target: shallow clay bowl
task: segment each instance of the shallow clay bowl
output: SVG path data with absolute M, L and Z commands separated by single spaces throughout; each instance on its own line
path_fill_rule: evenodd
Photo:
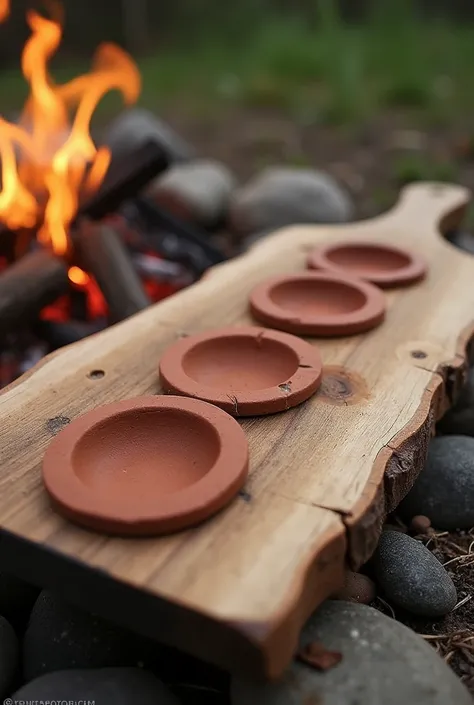
M 380 289 L 364 281 L 330 272 L 317 271 L 271 278 L 255 288 L 250 297 L 250 308 L 255 318 L 265 324 L 292 333 L 303 335 L 329 337 L 350 335 L 365 332 L 381 323 L 385 315 L 385 297 Z
M 208 401 L 236 416 L 263 415 L 287 410 L 308 399 L 320 386 L 322 371 L 321 357 L 317 348 L 294 336 L 268 329 L 247 326 L 222 328 L 182 339 L 165 351 L 159 365 L 161 383 L 164 391 L 190 396 Z
M 109 533 L 125 535 L 149 535 L 173 532 L 199 523 L 225 506 L 244 484 L 248 470 L 248 444 L 243 430 L 231 416 L 207 403 L 192 399 L 158 396 L 127 400 L 100 407 L 78 418 L 57 435 L 46 451 L 43 462 L 43 481 L 55 507 L 66 517 L 84 526 Z
M 346 241 L 342 242 L 327 244 L 317 248 L 309 255 L 308 266 L 313 269 L 331 271 L 342 275 L 347 274 L 370 282 L 382 288 L 405 286 L 421 280 L 426 276 L 427 265 L 422 258 L 405 250 L 384 244 L 365 242 Z

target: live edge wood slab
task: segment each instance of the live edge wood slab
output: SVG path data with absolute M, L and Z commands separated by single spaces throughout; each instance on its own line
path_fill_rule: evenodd
M 212 269 L 199 284 L 109 329 L 52 355 L 0 395 L 0 566 L 38 584 L 60 590 L 66 598 L 107 617 L 235 671 L 278 677 L 290 661 L 301 626 L 315 607 L 341 585 L 346 564 L 356 568 L 372 555 L 385 516 L 401 500 L 422 468 L 435 421 L 450 406 L 462 381 L 466 366 L 466 349 L 474 332 L 474 257 L 449 245 L 438 232 L 459 223 L 470 196 L 462 187 L 423 184 L 407 188 L 392 211 L 372 220 L 349 225 L 291 227 L 265 239 L 243 257 Z M 253 323 L 248 312 L 248 295 L 254 286 L 270 275 L 303 270 L 309 252 L 317 243 L 351 237 L 398 244 L 424 256 L 429 261 L 429 276 L 420 284 L 388 293 L 387 321 L 368 334 L 342 339 L 317 340 L 324 362 L 323 384 L 315 398 L 285 413 L 241 421 L 250 443 L 251 469 L 247 487 L 226 510 L 196 529 L 158 539 L 117 539 L 79 529 L 54 514 L 41 484 L 41 458 L 52 437 L 71 420 L 98 405 L 139 395 L 160 393 L 157 364 L 161 353 L 179 337 L 224 325 Z

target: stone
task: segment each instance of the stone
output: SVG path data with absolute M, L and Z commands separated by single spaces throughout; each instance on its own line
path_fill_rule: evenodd
M 443 417 L 438 424 L 438 429 L 442 434 L 449 435 L 457 435 L 474 436 L 474 368 L 470 368 L 468 372 L 466 383 L 462 389 L 455 404 Z M 474 244 L 474 238 L 471 238 L 473 242 Z
M 363 604 L 368 604 L 374 600 L 376 595 L 376 590 L 374 582 L 367 576 L 362 574 L 350 571 L 347 571 L 345 575 L 345 580 L 344 585 L 333 597 L 336 599 L 357 602 Z
M 373 562 L 376 582 L 390 602 L 413 614 L 429 617 L 440 617 L 449 613 L 457 603 L 457 593 L 451 578 L 436 557 L 419 541 L 399 532 L 383 531 L 373 558 Z
M 204 227 L 213 227 L 222 222 L 226 217 L 232 191 L 235 187 L 236 181 L 231 171 L 224 165 L 215 161 L 202 159 L 174 165 L 152 182 L 147 192 L 156 202 L 175 215 L 185 220 L 196 223 Z
M 19 672 L 19 646 L 18 639 L 13 628 L 5 618 L 0 615 L 0 701 L 3 702 L 3 698 L 9 693 Z
M 40 592 L 40 589 L 6 572 L 0 572 L 0 613 L 13 627 L 17 633 L 21 635 L 26 627 L 31 611 Z
M 427 517 L 423 515 L 416 515 L 411 519 L 410 528 L 416 535 L 421 535 L 429 533 L 431 526 L 431 520 Z
M 147 667 L 153 662 L 159 647 L 153 642 L 65 602 L 56 593 L 45 590 L 41 592 L 31 614 L 29 623 L 23 639 L 23 674 L 26 682 L 48 672 L 73 668 L 134 667 L 140 665 Z
M 244 186 L 233 193 L 230 206 L 229 219 L 229 227 L 242 238 L 258 231 L 274 230 L 292 224 L 337 223 L 348 221 L 353 217 L 354 211 L 349 195 L 331 176 L 321 171 L 281 167 L 275 167 L 267 169 Z
M 40 676 L 22 687 L 11 696 L 11 703 L 29 702 L 72 703 L 91 703 L 112 705 L 179 705 L 178 701 L 152 673 L 136 668 L 103 668 L 101 669 L 83 669 L 58 671 Z
M 193 705 L 201 705 L 200 694 L 215 695 L 216 703 L 229 691 L 229 677 L 227 673 L 188 654 L 141 636 L 90 613 L 67 603 L 56 593 L 44 590 L 40 595 L 34 607 L 23 641 L 23 677 L 26 682 L 48 673 L 72 669 L 92 669 L 118 667 L 138 667 L 148 669 L 180 695 L 194 697 Z M 214 705 L 214 701 L 208 697 L 205 705 Z M 159 634 L 159 624 L 155 627 Z
M 426 464 L 407 496 L 400 505 L 398 510 L 402 517 L 410 521 L 413 516 L 422 514 L 429 517 L 434 528 L 440 530 L 471 529 L 474 525 L 474 437 L 450 435 L 433 438 L 429 446 Z
M 191 159 L 194 155 L 194 150 L 163 121 L 150 111 L 142 108 L 131 108 L 123 111 L 109 126 L 102 138 L 102 144 L 108 146 L 111 150 L 114 161 L 134 151 L 148 141 L 153 140 L 160 144 L 171 162 L 176 162 Z
M 302 646 L 313 640 L 320 643 L 329 650 L 342 653 L 342 659 L 339 664 L 323 672 L 315 670 L 304 664 L 295 661 L 279 683 L 254 683 L 235 678 L 232 684 L 232 705 L 401 705 L 472 705 L 471 695 L 453 672 L 427 643 L 410 629 L 368 606 L 342 601 L 328 601 L 319 608 L 306 625 L 301 638 Z

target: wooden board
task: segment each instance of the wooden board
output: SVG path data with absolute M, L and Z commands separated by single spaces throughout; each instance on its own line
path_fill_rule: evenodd
M 356 567 L 368 559 L 375 547 L 386 512 L 394 508 L 413 482 L 423 463 L 435 421 L 450 404 L 463 378 L 466 345 L 474 331 L 474 258 L 448 244 L 437 232 L 460 221 L 470 194 L 460 187 L 423 184 L 407 188 L 395 209 L 373 220 L 348 225 L 291 227 L 265 239 L 245 256 L 215 268 L 200 283 L 114 327 L 52 355 L 0 396 L 0 565 L 34 582 L 60 590 L 67 598 L 119 622 L 233 670 L 278 676 L 290 661 L 300 628 L 313 609 L 341 584 L 345 563 Z M 386 323 L 369 334 L 341 339 L 319 341 L 325 366 L 323 388 L 313 399 L 297 408 L 275 416 L 242 420 L 251 450 L 251 473 L 245 489 L 228 509 L 196 529 L 165 538 L 139 540 L 110 538 L 72 526 L 53 512 L 41 485 L 40 470 L 42 455 L 52 436 L 71 420 L 97 405 L 146 393 L 160 393 L 156 364 L 163 350 L 178 337 L 225 324 L 251 323 L 247 307 L 249 291 L 267 276 L 304 269 L 307 254 L 316 243 L 350 236 L 398 243 L 424 255 L 431 265 L 428 279 L 420 285 L 387 294 L 389 308 Z

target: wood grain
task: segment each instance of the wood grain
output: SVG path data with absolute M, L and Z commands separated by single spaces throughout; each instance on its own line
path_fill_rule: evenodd
M 465 347 L 474 333 L 474 258 L 456 249 L 439 236 L 439 229 L 460 221 L 470 195 L 460 187 L 422 184 L 406 189 L 395 209 L 373 220 L 348 225 L 288 228 L 262 241 L 248 254 L 212 269 L 200 283 L 105 331 L 54 354 L 0 396 L 0 484 L 1 566 L 36 582 L 61 590 L 68 598 L 127 625 L 229 668 L 277 678 L 291 659 L 301 625 L 314 608 L 341 585 L 346 560 L 355 568 L 368 559 L 376 544 L 385 514 L 400 501 L 421 469 L 435 421 L 451 403 L 465 371 Z M 318 242 L 348 237 L 390 241 L 422 254 L 430 264 L 429 278 L 417 286 L 387 293 L 388 309 L 386 323 L 368 334 L 340 339 L 318 340 L 325 367 L 322 389 L 311 401 L 280 415 L 242 420 L 250 444 L 251 472 L 245 490 L 228 509 L 198 528 L 165 538 L 138 540 L 103 537 L 66 523 L 51 510 L 41 484 L 40 470 L 43 453 L 52 436 L 75 417 L 105 402 L 159 391 L 157 364 L 161 353 L 180 336 L 224 325 L 251 323 L 247 303 L 250 290 L 267 276 L 304 269 L 307 253 Z

